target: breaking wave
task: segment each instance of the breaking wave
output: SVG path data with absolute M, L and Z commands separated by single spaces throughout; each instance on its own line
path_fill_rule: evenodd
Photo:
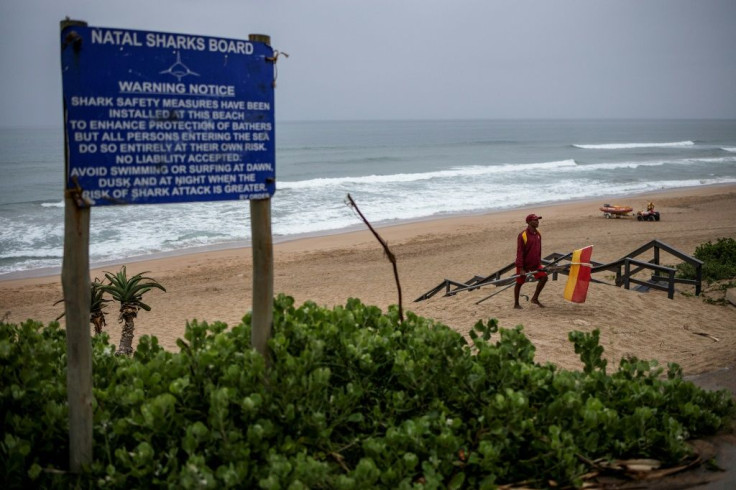
M 574 147 L 582 149 L 596 149 L 613 150 L 626 149 L 649 148 L 666 148 L 670 147 L 677 148 L 692 146 L 696 143 L 692 141 L 681 141 L 679 142 L 649 143 L 622 143 L 600 144 L 573 144 Z

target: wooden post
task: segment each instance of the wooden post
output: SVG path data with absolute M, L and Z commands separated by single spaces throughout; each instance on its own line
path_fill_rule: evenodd
M 252 295 L 252 325 L 251 340 L 253 347 L 266 359 L 267 365 L 269 359 L 267 343 L 271 336 L 273 319 L 273 250 L 271 224 L 271 199 L 256 199 L 250 201 L 253 268 Z
M 65 197 L 65 222 L 64 255 L 62 267 L 62 283 L 65 308 L 67 351 L 67 385 L 69 410 L 70 472 L 79 473 L 84 466 L 92 463 L 92 425 L 93 421 L 92 402 L 92 366 L 90 328 L 89 232 L 90 220 L 90 207 L 80 207 L 77 200 L 81 198 L 75 190 L 67 190 Z
M 253 270 L 252 293 L 252 321 L 251 342 L 253 346 L 264 358 L 268 366 L 269 358 L 267 343 L 272 334 L 273 314 L 273 249 L 271 223 L 271 199 L 251 199 L 250 204 Z M 249 34 L 249 42 L 260 42 L 270 45 L 270 36 L 259 34 Z
M 92 363 L 90 331 L 90 302 L 89 243 L 90 209 L 81 197 L 81 190 L 77 185 L 76 189 L 66 188 L 64 200 L 65 204 L 64 251 L 61 276 L 65 309 L 67 354 L 67 395 L 69 410 L 69 464 L 71 473 L 80 473 L 84 466 L 91 464 L 93 457 L 93 448 L 92 373 Z M 65 128 L 64 139 L 65 171 L 65 187 L 68 187 L 69 171 L 69 148 L 68 135 Z M 79 37 L 75 38 L 76 33 L 72 32 L 63 41 L 62 50 L 66 46 L 76 50 L 80 48 Z M 60 32 L 69 26 L 87 26 L 86 22 L 67 19 L 60 21 Z M 64 106 L 64 118 L 66 127 L 67 110 Z

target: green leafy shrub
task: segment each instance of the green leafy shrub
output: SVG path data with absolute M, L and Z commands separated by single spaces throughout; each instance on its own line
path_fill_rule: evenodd
M 718 238 L 715 244 L 709 241 L 698 246 L 694 253 L 695 257 L 703 262 L 702 273 L 702 279 L 709 282 L 736 278 L 736 241 L 732 238 Z M 679 276 L 688 279 L 695 279 L 696 275 L 695 269 L 691 264 L 683 263 L 677 266 Z
M 271 367 L 250 346 L 250 316 L 229 331 L 224 324 L 188 323 L 178 354 L 161 349 L 155 337 L 143 336 L 133 357 L 115 356 L 106 334 L 93 337 L 94 425 L 94 462 L 76 479 L 66 473 L 68 452 L 64 332 L 55 324 L 0 324 L 0 474 L 7 488 L 45 487 L 120 488 L 410 488 L 419 483 L 431 488 L 489 488 L 502 483 L 525 481 L 532 486 L 579 484 L 587 469 L 582 461 L 606 457 L 655 457 L 674 464 L 690 453 L 685 440 L 721 429 L 735 409 L 730 393 L 703 391 L 682 379 L 678 366 L 670 366 L 666 378 L 655 362 L 626 359 L 615 373 L 607 376 L 597 333 L 571 332 L 570 338 L 583 363 L 584 371 L 566 371 L 533 362 L 535 349 L 520 327 L 500 330 L 495 320 L 477 322 L 468 341 L 448 327 L 409 313 L 401 324 L 395 306 L 385 312 L 352 298 L 343 306 L 327 309 L 310 302 L 295 308 L 293 299 L 282 295 L 275 300 Z

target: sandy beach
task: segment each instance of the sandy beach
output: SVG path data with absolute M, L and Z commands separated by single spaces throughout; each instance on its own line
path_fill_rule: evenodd
M 638 222 L 635 218 L 605 219 L 598 209 L 603 201 L 580 201 L 478 215 L 424 221 L 377 228 L 397 258 L 404 309 L 441 322 L 464 334 L 480 319 L 497 318 L 501 327 L 521 326 L 537 348 L 537 360 L 575 369 L 581 366 L 567 337 L 570 331 L 599 329 L 609 366 L 625 356 L 679 363 L 689 375 L 736 367 L 736 307 L 710 304 L 693 295 L 693 287 L 679 285 L 673 301 L 660 291 L 639 292 L 604 284 L 591 284 L 586 303 L 574 304 L 563 300 L 566 275 L 548 283 L 540 298 L 547 307 L 542 309 L 522 299 L 523 309 L 514 311 L 511 288 L 476 306 L 478 300 L 498 290 L 492 286 L 446 298 L 439 294 L 421 303 L 413 300 L 446 279 L 465 281 L 476 275 L 485 276 L 514 261 L 516 235 L 525 228 L 524 218 L 530 211 L 542 216 L 543 256 L 554 252 L 565 253 L 592 244 L 594 261 L 611 262 L 655 239 L 691 255 L 699 244 L 722 237 L 736 237 L 736 185 L 691 188 L 616 198 L 615 203 L 641 210 L 652 200 L 663 217 L 660 222 Z M 140 311 L 136 325 L 136 339 L 145 334 L 156 336 L 164 347 L 176 350 L 176 339 L 183 336 L 186 322 L 193 319 L 236 325 L 251 306 L 252 269 L 250 248 L 197 253 L 128 263 L 128 271 L 132 274 L 145 271 L 168 289 L 166 293 L 154 290 L 144 298 L 153 311 Z M 330 308 L 354 297 L 384 309 L 399 301 L 391 265 L 373 235 L 368 230 L 302 239 L 274 245 L 275 278 L 274 292 L 293 296 L 299 305 L 308 299 Z M 0 310 L 7 321 L 19 322 L 29 318 L 49 323 L 62 312 L 61 305 L 53 305 L 62 295 L 59 275 L 0 281 Z M 112 305 L 107 308 L 107 329 L 114 343 L 118 341 L 117 309 Z M 92 270 L 91 277 L 103 278 L 103 270 L 118 272 L 118 265 Z M 594 278 L 613 283 L 613 273 L 598 273 Z M 665 253 L 661 263 L 672 266 L 680 261 Z M 532 295 L 533 284 L 526 284 L 521 293 Z M 650 261 L 652 252 L 638 258 Z

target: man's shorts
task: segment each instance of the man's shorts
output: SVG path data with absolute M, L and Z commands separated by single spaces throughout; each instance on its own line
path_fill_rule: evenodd
M 547 273 L 544 271 L 540 270 L 532 274 L 535 279 L 539 279 L 547 277 Z M 516 283 L 518 284 L 522 284 L 526 282 L 527 280 L 527 273 L 516 278 Z

